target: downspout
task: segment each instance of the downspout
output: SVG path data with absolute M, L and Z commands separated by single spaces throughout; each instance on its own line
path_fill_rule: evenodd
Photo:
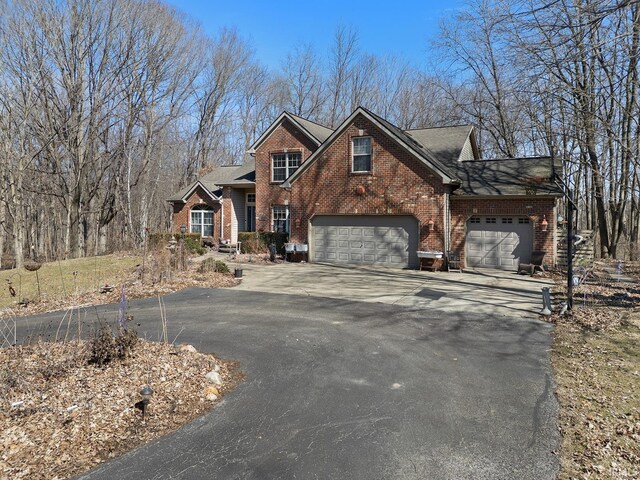
M 220 231 L 220 240 L 224 239 L 223 238 L 224 228 L 224 207 L 223 198 L 219 198 L 218 201 L 220 204 L 221 208 L 221 212 Z
M 450 230 L 451 224 L 450 226 L 449 203 L 449 199 L 450 195 L 448 192 L 444 194 L 444 207 L 443 211 L 444 215 L 444 223 L 445 227 L 444 236 L 444 249 L 445 255 L 450 249 Z

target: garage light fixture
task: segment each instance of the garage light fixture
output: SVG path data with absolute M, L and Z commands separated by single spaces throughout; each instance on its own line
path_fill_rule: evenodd
M 430 231 L 434 231 L 435 227 L 435 223 L 432 217 L 427 223 L 429 232 Z
M 546 215 L 543 215 L 543 218 L 541 222 L 541 231 L 546 232 L 548 229 L 548 222 L 546 219 Z

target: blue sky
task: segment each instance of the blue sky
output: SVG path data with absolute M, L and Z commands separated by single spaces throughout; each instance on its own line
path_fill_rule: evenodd
M 167 0 L 173 5 L 201 23 L 207 33 L 213 34 L 223 27 L 235 27 L 243 38 L 248 39 L 255 49 L 258 58 L 269 67 L 277 70 L 282 59 L 298 45 L 311 43 L 321 55 L 328 51 L 336 27 L 341 24 L 353 27 L 358 31 L 361 50 L 377 55 L 392 54 L 401 56 L 419 68 L 429 63 L 429 40 L 437 35 L 440 20 L 452 15 L 456 8 L 463 4 L 463 0 L 439 1 L 435 0 L 384 2 L 384 7 L 376 7 L 376 1 L 330 0 L 303 1 L 278 0 L 274 1 L 212 0 Z

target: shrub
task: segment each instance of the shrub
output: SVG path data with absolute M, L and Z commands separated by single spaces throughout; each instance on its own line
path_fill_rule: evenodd
M 172 233 L 164 232 L 166 233 L 155 233 L 149 234 L 148 239 L 148 243 L 147 247 L 150 249 L 155 249 L 160 247 L 163 248 L 167 245 L 174 236 Z
M 124 359 L 129 355 L 138 341 L 137 333 L 132 329 L 128 330 L 120 329 L 117 336 L 115 338 L 111 329 L 106 323 L 102 323 L 96 334 L 89 344 L 90 352 L 89 363 L 97 365 L 101 367 L 116 359 Z
M 224 261 L 218 260 L 211 258 L 206 258 L 200 265 L 198 269 L 198 273 L 209 273 L 213 272 L 222 273 L 229 273 L 229 269 L 227 265 Z
M 276 248 L 279 253 L 284 253 L 284 245 L 288 240 L 288 236 L 286 233 L 274 232 L 242 232 L 238 234 L 238 241 L 242 242 L 241 248 L 243 253 L 264 253 L 268 252 L 268 246 L 273 243 L 276 243 Z
M 277 251 L 282 254 L 285 253 L 284 249 L 284 245 L 288 240 L 288 236 L 286 233 L 276 232 L 260 232 L 260 236 L 264 242 L 267 246 L 273 243 L 275 243 Z
M 120 329 L 118 336 L 115 337 L 115 343 L 116 355 L 118 359 L 123 359 L 129 356 L 129 355 L 137 344 L 139 339 L 137 333 L 134 329 Z
M 241 252 L 247 254 L 254 254 L 267 253 L 268 250 L 266 245 L 256 232 L 238 232 L 238 241 L 241 242 Z
M 99 365 L 97 366 L 102 366 L 108 363 L 115 358 L 116 349 L 113 335 L 110 328 L 104 323 L 102 323 L 95 336 L 90 340 L 90 351 L 91 355 L 88 363 Z
M 184 245 L 187 252 L 202 255 L 207 251 L 201 244 L 200 234 L 192 234 L 189 236 L 185 236 L 184 241 Z
M 148 235 L 148 249 L 154 249 L 159 247 L 163 248 L 167 246 L 172 239 L 175 239 L 178 243 L 184 236 L 180 233 L 158 232 L 160 233 L 153 233 Z M 184 238 L 185 246 L 190 253 L 200 253 L 205 251 L 202 247 L 202 239 L 200 233 L 185 233 Z

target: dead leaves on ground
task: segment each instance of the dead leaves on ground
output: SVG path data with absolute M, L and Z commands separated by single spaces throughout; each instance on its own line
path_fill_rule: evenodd
M 563 436 L 561 479 L 640 479 L 640 317 L 634 310 L 640 300 L 637 283 L 622 283 L 609 278 L 596 268 L 588 282 L 575 290 L 573 315 L 565 317 L 553 316 L 552 320 L 556 325 L 552 357 L 560 406 L 559 428 Z M 560 283 L 556 291 L 564 289 L 563 278 L 559 276 Z
M 25 479 L 47 479 L 68 478 L 161 435 L 171 432 L 211 408 L 214 403 L 206 399 L 205 389 L 208 385 L 205 375 L 217 365 L 225 383 L 219 390 L 223 394 L 233 386 L 240 376 L 234 365 L 197 352 L 181 351 L 170 345 L 140 341 L 129 358 L 101 368 L 88 364 L 87 342 L 43 343 L 0 350 L 0 385 L 2 389 L 0 420 L 0 478 Z M 138 391 L 146 384 L 151 385 L 155 392 L 149 405 L 145 424 L 136 405 L 141 399 Z

